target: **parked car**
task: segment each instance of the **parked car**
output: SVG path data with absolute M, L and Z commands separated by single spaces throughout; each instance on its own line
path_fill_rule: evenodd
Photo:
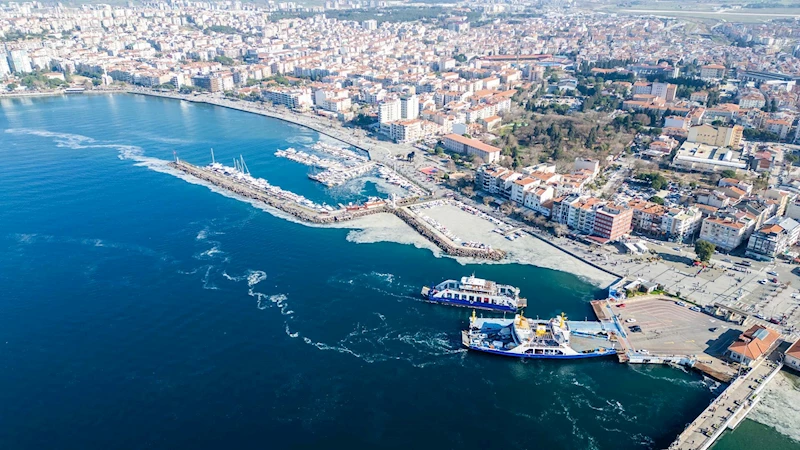
M 682 307 L 686 306 L 685 302 L 681 301 L 676 301 L 675 304 Z
M 629 329 L 631 332 L 636 333 L 642 332 L 642 330 L 640 326 L 636 325 L 632 326 L 630 326 Z
M 710 330 L 708 331 L 712 332 L 716 332 L 718 328 L 719 327 L 712 327 L 708 329 Z
M 700 312 L 702 311 L 700 307 L 696 306 L 691 306 L 693 307 L 689 308 L 691 311 Z
M 630 319 L 626 319 L 626 323 L 635 323 L 636 321 L 636 319 L 632 318 L 628 318 Z
M 774 277 L 777 277 L 778 275 L 778 273 L 774 271 L 768 271 L 766 272 L 769 276 L 770 275 Z

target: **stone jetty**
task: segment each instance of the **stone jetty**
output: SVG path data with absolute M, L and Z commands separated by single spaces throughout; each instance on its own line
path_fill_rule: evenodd
M 415 215 L 403 208 L 396 208 L 391 210 L 394 214 L 410 226 L 416 231 L 451 256 L 457 256 L 478 258 L 499 261 L 505 257 L 505 252 L 495 249 L 485 249 L 465 247 L 451 241 L 444 236 L 436 232 L 429 226 L 423 222 L 417 219 Z
M 387 213 L 394 214 L 419 233 L 449 255 L 494 260 L 502 260 L 506 254 L 500 250 L 490 249 L 470 248 L 459 245 L 442 236 L 404 208 L 423 199 L 419 198 L 409 198 L 398 201 L 394 206 L 384 201 L 374 202 L 368 202 L 362 205 L 344 208 L 332 211 L 320 211 L 309 208 L 289 199 L 279 197 L 249 185 L 221 175 L 209 170 L 183 161 L 177 161 L 169 163 L 170 167 L 244 197 L 259 201 L 303 221 L 316 224 L 327 224 L 351 220 L 376 213 Z

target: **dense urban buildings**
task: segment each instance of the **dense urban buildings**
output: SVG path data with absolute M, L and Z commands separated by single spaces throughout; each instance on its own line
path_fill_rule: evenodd
M 681 242 L 704 238 L 725 252 L 742 248 L 753 258 L 770 259 L 789 254 L 797 239 L 799 177 L 785 166 L 796 159 L 789 144 L 799 136 L 798 116 L 800 61 L 796 58 L 800 25 L 795 21 L 690 29 L 685 19 L 601 15 L 575 7 L 536 2 L 502 5 L 478 5 L 426 15 L 424 7 L 406 20 L 386 19 L 391 7 L 383 3 L 334 3 L 312 8 L 294 4 L 192 3 L 178 1 L 130 6 L 93 5 L 80 8 L 11 2 L 0 8 L 0 34 L 5 40 L 0 63 L 4 92 L 19 95 L 69 87 L 110 89 L 125 85 L 186 94 L 200 92 L 272 105 L 364 128 L 368 133 L 456 161 L 456 170 L 471 172 L 475 194 L 489 196 L 600 242 L 613 242 L 638 234 Z M 626 131 L 636 138 L 611 148 L 609 139 Z M 656 166 L 671 184 L 649 181 Z M 542 16 L 525 16 L 533 8 Z M 593 114 L 606 114 L 601 122 Z

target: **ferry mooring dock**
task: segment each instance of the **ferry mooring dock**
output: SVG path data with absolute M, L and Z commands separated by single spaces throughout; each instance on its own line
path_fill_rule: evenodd
M 750 368 L 729 362 L 724 355 L 730 344 L 738 338 L 747 326 L 728 322 L 697 310 L 693 310 L 673 298 L 657 295 L 630 297 L 623 301 L 596 300 L 592 302 L 593 309 L 599 320 L 609 327 L 615 326 L 620 333 L 616 336 L 617 352 L 620 362 L 632 364 L 662 364 L 679 365 L 691 368 L 721 382 L 730 383 L 720 395 L 685 428 L 668 448 L 672 450 L 705 450 L 711 447 L 726 429 L 735 429 L 760 400 L 762 391 L 783 367 L 780 345 L 774 344 L 762 359 L 756 360 Z

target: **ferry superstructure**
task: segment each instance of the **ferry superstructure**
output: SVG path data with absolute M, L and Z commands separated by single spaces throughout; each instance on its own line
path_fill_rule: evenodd
M 520 297 L 520 288 L 508 285 L 500 284 L 472 276 L 463 277 L 459 280 L 445 280 L 434 286 L 423 287 L 421 293 L 424 298 L 430 302 L 471 308 L 509 312 L 514 312 L 526 306 L 526 299 Z
M 462 344 L 470 349 L 488 353 L 525 358 L 556 359 L 575 359 L 608 356 L 616 354 L 613 330 L 606 330 L 600 322 L 568 322 L 564 315 L 549 320 L 527 319 L 521 312 L 512 319 L 477 318 L 474 310 L 468 330 L 462 330 Z

